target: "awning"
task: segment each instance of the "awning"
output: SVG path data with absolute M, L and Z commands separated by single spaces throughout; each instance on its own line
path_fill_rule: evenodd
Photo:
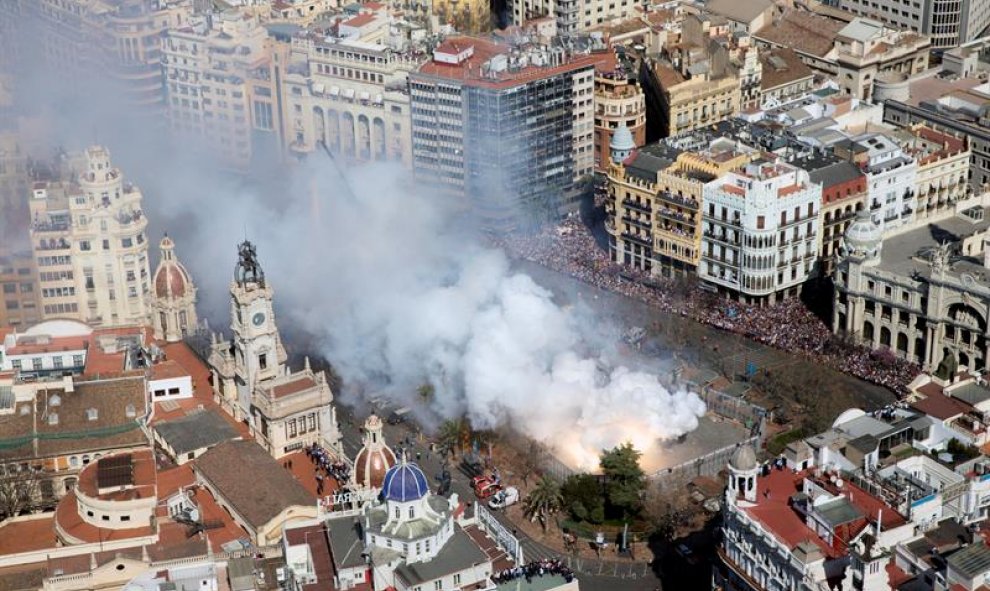
M 361 92 L 359 96 L 361 101 L 369 101 L 371 97 L 369 92 Z
M 349 89 L 344 89 L 343 94 L 344 97 L 350 99 L 354 97 L 354 91 L 355 90 L 347 88 Z
M 313 84 L 313 85 L 312 89 L 315 94 L 320 94 L 320 95 L 324 94 L 325 89 L 325 85 L 324 84 L 316 83 L 318 84 Z
M 381 94 L 376 94 L 373 100 L 374 104 L 382 104 L 383 102 L 383 95 Z
M 338 86 L 332 86 L 330 90 L 330 95 L 333 96 L 338 96 L 340 92 L 340 90 Z

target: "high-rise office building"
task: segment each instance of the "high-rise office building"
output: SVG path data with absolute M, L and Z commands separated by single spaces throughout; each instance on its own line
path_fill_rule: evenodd
M 489 225 L 513 225 L 519 216 L 553 217 L 575 207 L 580 192 L 578 180 L 592 175 L 594 164 L 594 72 L 597 56 L 571 56 L 561 49 L 540 47 L 516 48 L 476 38 L 453 37 L 436 47 L 432 60 L 410 75 L 413 141 L 413 167 L 417 176 L 445 188 L 466 201 Z

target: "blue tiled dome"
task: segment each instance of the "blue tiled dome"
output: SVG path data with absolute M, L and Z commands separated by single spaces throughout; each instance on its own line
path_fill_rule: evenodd
M 386 500 L 401 502 L 413 501 L 424 497 L 428 492 L 428 482 L 424 473 L 416 464 L 403 461 L 399 464 L 389 469 L 384 478 L 382 486 L 382 494 Z

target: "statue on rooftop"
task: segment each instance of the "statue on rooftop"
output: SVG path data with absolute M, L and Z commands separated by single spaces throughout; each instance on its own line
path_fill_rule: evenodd
M 944 380 L 950 380 L 956 373 L 958 367 L 958 363 L 953 352 L 948 349 L 945 349 L 942 361 L 939 364 L 935 372 L 935 377 Z
M 256 248 L 253 244 L 246 240 L 238 246 L 239 256 L 239 260 L 235 269 L 235 280 L 239 285 L 243 285 L 248 282 L 256 283 L 261 287 L 265 286 L 264 274 L 257 257 Z

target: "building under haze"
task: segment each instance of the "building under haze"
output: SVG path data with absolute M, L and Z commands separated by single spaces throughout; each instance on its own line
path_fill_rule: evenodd
M 426 58 L 422 52 L 397 51 L 386 46 L 353 39 L 329 37 L 301 31 L 292 41 L 292 62 L 284 81 L 284 100 L 291 137 L 287 138 L 290 152 L 300 155 L 326 150 L 351 160 L 366 161 L 400 161 L 408 168 L 412 161 L 411 133 L 409 120 L 410 102 L 407 80 L 409 72 L 415 70 Z
M 509 46 L 477 38 L 451 37 L 435 49 L 432 60 L 410 75 L 413 139 L 413 165 L 416 176 L 459 197 L 488 224 L 510 225 L 512 216 L 551 218 L 576 208 L 579 192 L 578 180 L 592 176 L 594 164 L 594 69 L 597 57 L 568 55 L 563 49 L 534 46 L 514 49 Z
M 271 38 L 255 18 L 233 10 L 192 18 L 183 26 L 167 30 L 162 43 L 162 65 L 167 116 L 171 130 L 179 137 L 189 139 L 210 150 L 226 165 L 240 169 L 248 168 L 253 158 L 277 156 L 281 151 L 282 121 L 279 94 L 280 67 L 276 55 L 282 46 Z
M 239 259 L 230 288 L 232 339 L 226 340 L 213 336 L 208 360 L 216 400 L 226 412 L 236 419 L 247 423 L 254 438 L 273 456 L 278 458 L 313 444 L 317 444 L 337 455 L 342 455 L 339 431 L 331 388 L 324 373 L 311 370 L 308 357 L 302 370 L 293 372 L 286 364 L 287 357 L 275 320 L 272 286 L 268 283 L 258 260 L 254 244 L 246 241 L 239 246 Z
M 84 82 L 95 73 L 105 76 L 112 84 L 104 90 L 119 92 L 123 104 L 154 115 L 160 115 L 163 104 L 161 39 L 165 30 L 182 25 L 192 12 L 193 0 L 8 0 L 22 5 L 21 13 L 34 19 L 28 26 L 32 40 L 40 46 L 39 54 L 51 68 L 78 82 Z
M 38 302 L 39 296 L 37 277 L 34 267 L 34 257 L 30 251 L 5 252 L 0 247 L 0 291 L 2 295 L 0 302 L 0 327 L 9 326 L 17 329 L 33 325 L 41 320 L 41 310 Z
M 69 318 L 81 320 L 94 327 L 148 324 L 151 298 L 148 247 L 145 232 L 147 221 L 142 210 L 142 195 L 138 188 L 124 181 L 121 171 L 112 164 L 108 150 L 94 145 L 82 154 L 64 161 L 60 180 L 37 182 L 33 185 L 30 197 L 31 226 L 30 239 L 38 273 L 42 311 L 44 318 Z
M 195 331 L 197 326 L 196 295 L 197 290 L 188 271 L 175 254 L 175 244 L 167 234 L 160 242 L 160 260 L 153 277 L 154 295 L 152 302 L 152 322 L 156 339 L 171 342 L 178 342 Z

